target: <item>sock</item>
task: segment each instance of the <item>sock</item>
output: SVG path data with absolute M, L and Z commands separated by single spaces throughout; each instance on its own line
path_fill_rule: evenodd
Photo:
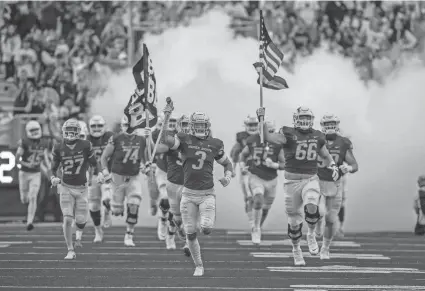
M 316 224 L 308 224 L 310 223 L 307 224 L 308 228 L 307 235 L 314 235 L 314 232 Z
M 263 224 L 264 223 L 268 215 L 269 211 L 269 209 L 263 209 L 262 214 L 260 225 L 261 228 Z
M 192 258 L 196 267 L 202 267 L 203 265 L 203 264 L 201 256 L 200 246 L 197 238 L 193 239 L 195 240 L 187 240 L 188 246 L 191 253 Z
M 72 250 L 74 249 L 73 245 L 72 236 L 72 224 L 70 220 L 67 224 L 66 218 L 65 220 L 64 218 L 63 228 L 63 232 L 64 236 L 68 251 Z
M 37 200 L 34 198 L 30 198 L 29 201 L 27 211 L 27 224 L 32 224 L 35 216 L 37 205 Z
M 102 226 L 100 225 L 98 226 L 94 226 L 96 232 L 101 232 L 102 230 Z
M 336 224 L 327 222 L 326 223 L 323 238 L 323 247 L 328 248 L 329 248 L 336 231 L 335 227 L 333 226 Z
M 129 224 L 127 223 L 126 233 L 132 235 L 134 234 L 135 226 L 134 224 Z
M 254 224 L 254 228 L 260 228 L 261 219 L 262 215 L 262 210 L 261 208 L 259 209 L 254 209 L 253 212 Z

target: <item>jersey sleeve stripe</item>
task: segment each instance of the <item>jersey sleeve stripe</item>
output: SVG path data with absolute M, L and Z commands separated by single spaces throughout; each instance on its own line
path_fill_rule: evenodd
M 179 148 L 181 142 L 180 141 L 180 140 L 176 134 L 174 137 L 174 145 L 169 149 L 174 150 L 175 150 Z
M 228 158 L 227 154 L 224 154 L 220 157 L 216 157 L 219 159 L 216 159 L 217 162 L 221 164 L 225 162 Z

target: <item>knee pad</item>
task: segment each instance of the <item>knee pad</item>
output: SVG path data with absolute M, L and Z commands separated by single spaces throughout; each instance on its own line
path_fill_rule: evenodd
M 262 194 L 255 194 L 254 198 L 253 199 L 253 208 L 258 210 L 262 208 L 263 204 L 263 199 L 264 199 Z
M 190 241 L 192 241 L 196 239 L 197 237 L 196 231 L 195 233 L 189 234 L 186 235 L 187 239 Z
M 308 205 L 305 205 L 304 207 L 305 217 L 305 221 L 308 223 L 312 225 L 316 224 L 321 217 L 320 216 L 319 207 L 315 205 L 313 206 L 316 206 L 316 210 L 315 213 L 312 213 L 308 212 Z
M 137 224 L 138 218 L 138 212 L 139 206 L 135 204 L 128 204 L 127 207 L 127 217 L 126 222 L 130 224 Z
M 75 221 L 77 222 L 75 223 L 77 228 L 81 230 L 83 230 L 86 224 L 86 222 L 83 223 Z
M 338 214 L 339 221 L 342 222 L 340 223 L 344 222 L 345 212 L 345 208 L 343 205 L 340 209 L 339 213 Z
M 204 227 L 201 226 L 201 232 L 205 235 L 210 235 L 212 231 L 212 228 Z
M 89 207 L 90 211 L 97 212 L 95 211 L 100 211 L 101 207 L 101 201 L 99 200 L 93 200 L 89 201 Z
M 90 214 L 92 219 L 95 226 L 99 226 L 101 222 L 101 212 L 100 210 L 96 211 L 91 211 L 90 209 Z
M 168 212 L 170 208 L 169 200 L 164 198 L 165 199 L 161 199 L 159 203 L 159 208 L 164 212 Z
M 297 240 L 301 238 L 302 236 L 302 228 L 303 224 L 301 223 L 300 225 L 295 227 L 291 228 L 291 225 L 288 224 L 288 235 L 291 240 Z

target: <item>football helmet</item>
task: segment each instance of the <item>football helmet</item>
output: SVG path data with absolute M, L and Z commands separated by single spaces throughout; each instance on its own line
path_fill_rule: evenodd
M 190 133 L 198 138 L 204 139 L 208 137 L 210 133 L 210 128 L 211 126 L 209 117 L 204 113 L 202 112 L 194 112 L 190 117 L 189 125 L 190 125 Z
M 63 124 L 62 129 L 63 138 L 66 143 L 73 143 L 78 139 L 79 139 L 81 131 L 81 127 L 79 123 L 76 119 L 69 119 Z
M 259 132 L 259 123 L 257 117 L 255 116 L 248 115 L 244 122 L 246 132 L 250 134 L 255 134 Z
M 99 115 L 94 115 L 89 121 L 89 131 L 90 135 L 97 138 L 103 136 L 105 132 L 105 127 L 106 123 L 103 117 Z
M 276 131 L 276 127 L 275 122 L 270 120 L 266 120 L 265 123 L 266 127 L 267 125 L 268 132 L 273 133 Z
M 167 130 L 172 131 L 178 130 L 177 129 L 177 125 L 178 119 L 175 114 L 171 114 L 169 118 L 168 123 Z
M 79 138 L 85 140 L 83 139 L 87 139 L 89 133 L 86 123 L 83 121 L 78 121 L 79 125 L 80 125 L 81 129 L 79 136 Z
M 314 115 L 311 109 L 310 108 L 301 106 L 302 107 L 298 107 L 296 111 L 293 115 L 293 123 L 295 128 L 302 130 L 308 130 L 312 128 L 314 123 Z
M 327 114 L 323 116 L 320 122 L 320 124 L 322 128 L 322 132 L 323 132 L 326 134 L 335 134 L 339 132 L 339 127 L 340 121 L 338 117 L 336 115 L 332 114 Z
M 190 133 L 190 127 L 189 122 L 190 124 L 190 118 L 186 115 L 184 114 L 179 118 L 178 123 L 178 128 L 177 128 L 179 132 L 182 132 L 188 134 Z
M 34 120 L 31 120 L 26 124 L 25 129 L 27 136 L 30 139 L 40 139 L 42 136 L 42 130 L 41 126 L 39 122 Z
M 418 186 L 421 187 L 425 187 L 425 175 L 422 175 L 418 177 L 418 181 L 416 182 L 418 182 Z

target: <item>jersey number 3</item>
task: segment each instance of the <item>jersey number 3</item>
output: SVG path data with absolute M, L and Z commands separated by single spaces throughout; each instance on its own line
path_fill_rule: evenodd
M 192 168 L 195 170 L 199 170 L 203 168 L 205 160 L 207 156 L 205 152 L 201 151 L 197 151 L 196 150 L 195 155 L 201 157 L 196 161 L 199 162 L 195 165 L 192 165 Z
M 313 161 L 317 159 L 317 144 L 315 143 L 302 143 L 298 144 L 296 149 L 295 156 L 296 160 L 304 160 Z

